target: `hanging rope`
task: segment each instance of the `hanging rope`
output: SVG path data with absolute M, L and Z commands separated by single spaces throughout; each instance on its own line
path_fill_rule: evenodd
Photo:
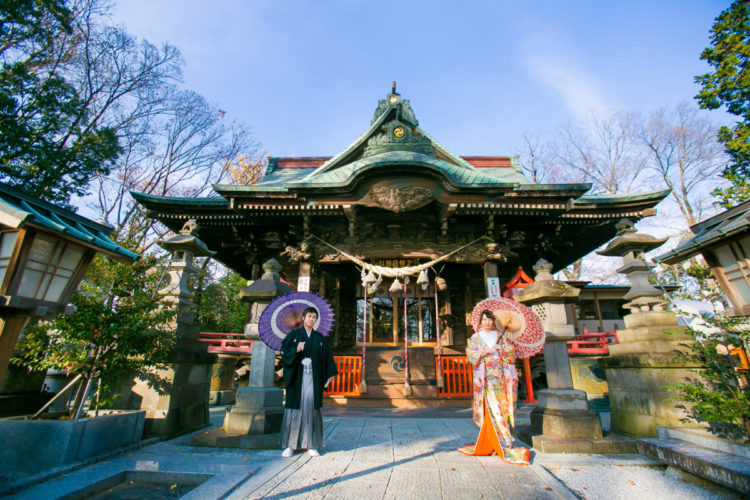
M 437 342 L 437 359 L 438 361 L 436 374 L 437 382 L 437 386 L 440 390 L 444 388 L 444 382 L 442 374 L 441 353 L 441 343 L 439 325 L 440 320 L 439 319 L 438 292 L 437 280 L 435 280 L 433 284 L 434 288 L 435 306 L 435 313 L 434 317 Z
M 407 309 L 407 279 L 405 279 L 403 285 L 403 307 L 404 329 L 405 362 L 405 380 L 403 393 L 406 397 L 411 396 L 412 392 L 409 380 L 409 363 L 408 340 L 408 332 Z
M 430 268 L 460 251 L 484 239 L 492 241 L 488 236 L 484 235 L 479 238 L 452 251 L 434 260 L 415 266 L 409 266 L 397 268 L 393 268 L 384 266 L 379 266 L 367 263 L 323 240 L 315 235 L 311 234 L 310 236 L 315 238 L 325 245 L 336 251 L 346 258 L 359 266 L 380 276 L 391 278 L 396 278 L 406 276 L 411 276 L 417 274 L 423 270 Z
M 367 289 L 367 284 L 363 282 L 364 294 L 363 321 L 362 352 L 361 371 L 360 394 L 367 394 L 366 373 L 366 345 L 368 329 L 367 328 L 367 308 L 368 304 Z

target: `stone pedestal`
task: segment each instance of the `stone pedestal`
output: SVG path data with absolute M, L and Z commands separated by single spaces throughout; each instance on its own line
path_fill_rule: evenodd
M 696 376 L 695 370 L 700 367 L 681 353 L 684 344 L 693 341 L 690 337 L 680 332 L 676 317 L 673 313 L 665 311 L 641 311 L 624 317 L 626 329 L 618 331 L 620 344 L 610 346 L 610 356 L 601 359 L 600 364 L 605 370 L 609 388 L 612 430 L 633 436 L 646 437 L 656 437 L 658 426 L 674 427 L 687 425 L 679 420 L 687 416 L 684 411 L 676 407 L 677 402 L 666 400 L 675 394 L 663 388 Z
M 276 352 L 259 340 L 258 331 L 258 323 L 262 312 L 274 298 L 294 291 L 291 287 L 281 282 L 278 273 L 281 267 L 275 259 L 271 259 L 262 266 L 265 272 L 260 280 L 255 281 L 241 291 L 241 300 L 251 303 L 250 310 L 250 319 L 245 329 L 245 336 L 256 341 L 253 346 L 253 351 L 248 386 L 237 390 L 235 405 L 227 410 L 223 427 L 195 435 L 192 441 L 193 445 L 264 449 L 280 448 L 280 432 L 284 410 L 282 389 L 273 386 Z
M 603 440 L 603 435 L 598 414 L 595 410 L 589 409 L 585 392 L 573 388 L 566 342 L 574 338 L 574 327 L 568 324 L 565 304 L 576 300 L 580 291 L 565 283 L 553 280 L 551 274 L 552 265 L 541 259 L 534 268 L 537 273 L 534 283 L 526 287 L 516 296 L 516 300 L 532 307 L 542 321 L 546 332 L 544 355 L 548 388 L 537 392 L 538 405 L 530 414 L 531 425 L 530 430 L 521 429 L 520 436 L 531 442 L 534 448 L 542 452 L 593 452 L 592 440 Z

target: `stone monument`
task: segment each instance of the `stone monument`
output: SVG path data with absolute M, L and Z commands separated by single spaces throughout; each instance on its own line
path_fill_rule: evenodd
M 676 407 L 676 403 L 666 400 L 674 394 L 666 390 L 665 386 L 682 382 L 685 378 L 695 376 L 694 370 L 700 367 L 683 354 L 685 347 L 692 339 L 681 331 L 675 313 L 663 310 L 666 303 L 662 298 L 662 293 L 649 282 L 650 269 L 644 258 L 644 253 L 662 245 L 667 240 L 637 233 L 631 221 L 624 219 L 617 225 L 618 235 L 599 255 L 622 257 L 623 265 L 617 271 L 626 275 L 632 286 L 624 298 L 630 301 L 624 306 L 632 312 L 624 318 L 626 329 L 617 331 L 620 343 L 609 347 L 610 356 L 600 359 L 599 363 L 606 370 L 611 408 L 611 430 L 634 436 L 657 437 L 657 426 L 685 426 L 680 420 L 686 416 L 683 410 Z
M 519 434 L 540 452 L 566 452 L 583 453 L 602 452 L 595 445 L 595 440 L 602 441 L 603 435 L 598 413 L 588 407 L 586 393 L 573 388 L 566 341 L 574 339 L 574 327 L 568 322 L 565 304 L 576 301 L 580 290 L 560 281 L 554 280 L 551 274 L 552 264 L 542 259 L 533 268 L 536 273 L 535 281 L 520 291 L 515 297 L 517 301 L 529 305 L 541 320 L 546 332 L 546 341 L 544 349 L 544 357 L 548 388 L 537 392 L 538 406 L 531 412 L 531 426 L 528 435 L 521 429 Z

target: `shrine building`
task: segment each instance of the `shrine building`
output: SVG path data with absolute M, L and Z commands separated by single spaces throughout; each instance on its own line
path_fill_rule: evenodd
M 250 280 L 260 277 L 262 264 L 273 257 L 282 265 L 281 277 L 294 286 L 323 295 L 333 307 L 336 319 L 329 340 L 336 354 L 356 353 L 364 339 L 369 346 L 395 349 L 405 344 L 432 353 L 437 345 L 446 352 L 462 353 L 472 330 L 467 319 L 475 303 L 488 296 L 488 285 L 505 284 L 521 268 L 530 273 L 533 265 L 543 257 L 558 271 L 615 237 L 615 224 L 625 217 L 634 222 L 656 213 L 653 207 L 668 195 L 668 191 L 618 195 L 588 195 L 591 184 L 533 184 L 523 174 L 516 156 L 459 156 L 450 151 L 420 127 L 410 104 L 394 90 L 378 103 L 368 128 L 345 149 L 332 157 L 270 157 L 263 181 L 250 185 L 214 184 L 215 196 L 199 198 L 166 197 L 132 193 L 151 216 L 176 232 L 191 218 L 199 224 L 198 236 L 216 253 L 215 259 Z M 397 271 L 428 264 L 429 287 L 418 286 L 416 274 L 411 276 L 404 302 L 402 291 L 391 293 L 394 278 L 383 276 L 366 291 L 358 261 Z

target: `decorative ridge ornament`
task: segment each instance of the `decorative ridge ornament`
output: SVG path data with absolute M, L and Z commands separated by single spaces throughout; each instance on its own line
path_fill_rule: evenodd
M 407 211 L 415 210 L 424 206 L 431 202 L 434 198 L 432 191 L 426 187 L 416 186 L 409 186 L 401 188 L 393 186 L 378 186 L 370 189 L 369 194 L 375 203 L 380 207 L 397 213 Z

